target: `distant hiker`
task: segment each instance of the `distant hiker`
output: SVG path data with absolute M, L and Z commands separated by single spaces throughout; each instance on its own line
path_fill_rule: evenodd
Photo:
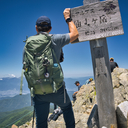
M 80 89 L 82 85 L 81 85 L 79 81 L 76 81 L 74 84 L 78 87 L 78 91 L 74 93 L 77 93 Z
M 85 83 L 85 85 L 90 83 L 92 80 L 93 82 L 93 78 L 89 78 Z
M 52 120 L 56 121 L 58 118 L 63 112 L 60 108 L 59 106 L 57 109 L 55 109 L 48 119 L 48 123 L 49 122 Z
M 76 95 L 80 89 L 82 85 L 80 85 L 79 81 L 76 81 L 75 84 L 78 88 L 78 91 L 74 92 L 72 96 L 73 98 L 73 102 L 77 101 L 76 100 Z
M 68 8 L 63 11 L 65 20 L 67 24 L 69 29 L 69 33 L 64 34 L 60 34 L 50 35 L 49 32 L 50 32 L 52 28 L 50 19 L 48 17 L 44 16 L 39 17 L 36 22 L 36 26 L 37 35 L 32 36 L 28 38 L 27 37 L 25 48 L 24 47 L 23 64 L 24 74 L 27 80 L 29 89 L 31 90 L 31 95 L 33 95 L 34 108 L 36 113 L 36 127 L 39 128 L 48 128 L 47 119 L 48 118 L 50 102 L 51 102 L 59 106 L 63 112 L 63 116 L 65 121 L 66 127 L 67 128 L 75 128 L 75 121 L 71 102 L 69 97 L 65 88 L 65 85 L 62 68 L 61 67 L 60 62 L 63 61 L 63 56 L 61 61 L 60 59 L 62 46 L 63 47 L 77 39 L 79 34 L 75 25 L 70 17 L 70 9 Z
M 115 62 L 114 63 L 114 58 L 111 57 L 110 60 L 109 64 L 110 62 L 110 69 L 112 73 L 114 69 L 115 68 L 119 68 L 118 64 Z

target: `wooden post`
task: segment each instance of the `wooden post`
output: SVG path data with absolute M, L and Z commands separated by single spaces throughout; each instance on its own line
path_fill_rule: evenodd
M 107 44 L 106 38 L 101 38 L 103 39 L 91 40 L 90 42 L 90 46 L 92 58 L 93 67 L 95 82 L 97 98 L 98 108 L 99 122 L 100 128 L 103 126 L 110 128 L 112 123 L 113 125 L 114 123 L 115 128 L 117 128 L 116 116 L 115 109 L 114 101 L 113 88 L 110 69 L 109 62 L 109 60 Z M 83 1 L 84 5 L 91 3 L 97 2 L 100 0 L 85 0 Z

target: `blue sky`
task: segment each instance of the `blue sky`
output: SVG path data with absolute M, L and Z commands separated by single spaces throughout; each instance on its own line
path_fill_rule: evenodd
M 26 37 L 26 35 L 31 36 L 36 34 L 35 25 L 35 23 L 38 17 L 44 15 L 48 16 L 51 19 L 52 23 L 52 29 L 51 33 L 54 34 L 68 33 L 68 27 L 63 17 L 63 10 L 66 8 L 72 8 L 83 5 L 83 0 L 0 0 L 0 19 L 1 17 L 0 24 L 0 77 L 1 77 L 13 76 L 20 77 L 22 68 L 22 54 L 23 48 L 25 44 L 23 41 Z M 83 42 L 74 44 L 70 44 L 66 46 L 63 48 L 64 54 L 64 61 L 62 64 L 62 69 L 63 67 L 65 77 L 75 77 L 92 76 L 93 72 L 90 47 L 89 42 L 90 41 L 85 41 L 87 42 Z M 124 35 L 116 36 L 107 38 L 109 57 L 114 57 L 115 60 L 118 64 L 120 68 L 124 68 L 128 69 L 128 38 L 127 40 L 128 34 L 128 24 L 127 26 L 128 20 L 128 0 L 118 0 L 121 13 L 122 20 L 124 31 Z

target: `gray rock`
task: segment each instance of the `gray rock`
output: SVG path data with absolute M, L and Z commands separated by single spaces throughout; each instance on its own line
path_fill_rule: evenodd
M 121 68 L 115 68 L 112 73 L 116 74 L 117 75 L 121 75 L 123 73 L 127 73 L 128 71 L 127 69 Z
M 124 101 L 124 102 L 118 105 L 116 111 L 117 116 L 117 120 L 118 128 L 127 128 L 127 121 L 128 107 L 128 101 Z
M 113 85 L 113 88 L 118 88 L 120 85 L 118 77 L 117 77 L 113 75 L 112 77 L 113 77 L 112 81 Z
M 99 128 L 99 123 L 98 110 L 98 105 L 96 103 L 93 107 L 93 108 L 87 122 L 88 128 Z
M 121 92 L 124 90 L 123 86 L 118 87 L 120 88 L 115 88 L 114 90 L 114 94 L 115 106 L 119 105 L 123 100 L 124 102 L 124 98 Z
M 123 73 L 119 76 L 120 82 L 120 84 L 125 85 L 123 86 L 128 87 L 128 73 Z

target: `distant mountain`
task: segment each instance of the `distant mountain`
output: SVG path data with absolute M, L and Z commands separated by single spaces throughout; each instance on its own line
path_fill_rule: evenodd
M 0 112 L 4 112 L 11 111 L 18 109 L 25 108 L 23 107 L 31 106 L 31 99 L 30 94 L 26 94 L 28 95 L 17 95 L 11 98 L 7 99 L 0 100 Z
M 20 76 L 19 78 L 15 77 L 11 78 L 12 77 L 5 77 L 7 78 L 2 78 L 0 81 L 0 91 L 12 90 L 16 89 L 14 90 L 19 90 L 20 88 L 20 84 L 21 80 Z M 24 90 L 28 90 L 27 82 L 25 78 L 23 78 L 23 86 Z
M 19 94 L 20 90 L 20 86 L 21 78 L 15 78 L 17 77 L 12 78 L 6 77 L 8 78 L 1 78 L 0 81 L 0 100 L 4 98 L 5 97 L 12 97 Z M 75 81 L 79 81 L 81 85 L 82 84 L 83 85 L 87 79 L 88 79 L 93 76 L 89 76 L 91 77 L 87 77 L 73 78 L 64 78 L 64 80 L 66 84 L 66 89 L 69 91 L 76 91 L 78 89 L 75 85 L 75 83 L 74 85 Z M 26 94 L 30 92 L 28 88 L 28 86 L 27 82 L 25 78 L 23 78 L 23 93 Z
M 9 128 L 10 128 L 13 123 L 14 125 L 14 123 L 18 126 L 23 124 L 27 122 L 25 121 L 30 121 L 32 117 L 33 113 L 33 109 L 30 105 L 29 107 L 27 107 L 20 109 L 9 112 L 0 112 L 0 128 L 6 128 L 4 127 Z
M 12 111 L 18 109 L 25 108 L 23 107 L 31 106 L 31 99 L 30 94 L 25 94 L 27 95 L 17 95 L 13 97 L 10 97 L 6 99 L 0 100 L 0 112 L 5 112 Z M 72 101 L 72 95 L 74 91 L 68 91 L 69 96 Z M 53 104 L 52 103 L 50 107 L 53 108 Z
M 81 85 L 85 84 L 86 80 L 90 79 L 88 78 L 94 78 L 91 76 L 87 76 L 89 77 L 82 77 L 78 78 L 80 77 L 76 78 L 64 78 L 65 84 L 68 91 L 77 91 L 78 89 L 79 88 L 75 86 L 77 85 L 73 84 L 77 81 L 79 81 Z
M 20 86 L 21 78 L 15 78 L 17 77 L 13 78 L 8 77 L 6 78 L 1 78 L 0 81 L 0 100 L 4 98 L 5 97 L 12 97 L 19 94 L 20 90 Z M 23 93 L 26 94 L 30 92 L 28 88 L 27 82 L 25 78 L 23 78 Z
M 12 98 L 13 97 L 0 97 L 0 100 Z

